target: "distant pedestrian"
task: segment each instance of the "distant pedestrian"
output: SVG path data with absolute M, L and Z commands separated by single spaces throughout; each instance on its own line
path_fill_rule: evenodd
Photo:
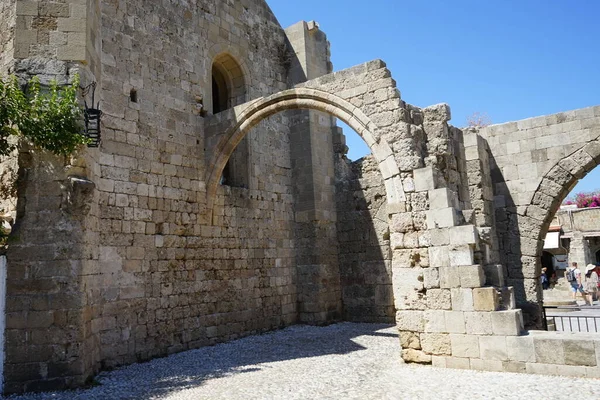
M 582 298 L 585 303 L 587 303 L 587 300 L 585 296 L 584 291 L 581 271 L 579 270 L 577 262 L 573 262 L 571 266 L 567 270 L 565 274 L 566 277 L 571 286 L 572 292 L 573 300 L 576 300 L 577 292 L 581 293 Z
M 547 290 L 548 289 L 550 285 L 547 269 L 545 266 L 543 269 L 542 267 L 542 272 L 540 278 L 540 280 L 543 290 Z
M 586 294 L 587 301 L 591 306 L 594 300 L 596 300 L 598 289 L 599 276 L 596 270 L 598 268 L 592 264 L 588 264 L 585 271 L 585 285 L 584 289 Z

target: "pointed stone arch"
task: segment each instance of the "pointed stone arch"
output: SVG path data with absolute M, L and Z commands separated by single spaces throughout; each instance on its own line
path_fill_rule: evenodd
M 537 255 L 542 253 L 544 235 L 561 203 L 580 179 L 600 164 L 600 136 L 559 160 L 542 178 L 540 183 L 532 198 L 531 203 L 527 207 L 519 225 L 521 234 L 537 241 L 534 254 L 525 254 L 531 252 L 522 248 L 522 253 L 527 256 L 536 257 L 535 269 L 534 273 L 539 274 L 541 267 Z
M 369 147 L 379 167 L 385 182 L 388 199 L 388 205 L 406 200 L 399 178 L 399 169 L 390 146 L 378 133 L 378 126 L 357 107 L 340 97 L 320 90 L 305 88 L 297 88 L 280 92 L 271 96 L 259 99 L 235 108 L 229 111 L 229 115 L 223 117 L 223 122 L 218 129 L 221 133 L 217 142 L 212 149 L 211 155 L 208 161 L 209 168 L 207 172 L 207 206 L 212 207 L 222 172 L 235 149 L 249 131 L 253 127 L 266 118 L 281 111 L 297 109 L 310 109 L 325 112 L 341 120 L 357 132 Z
M 210 90 L 211 89 L 209 110 L 215 115 L 245 102 L 248 95 L 248 90 L 246 82 L 247 75 L 234 57 L 228 52 L 222 52 L 212 57 Z M 233 154 L 231 154 L 221 174 L 220 179 L 221 183 L 231 186 L 248 188 L 249 184 L 249 163 L 250 159 L 249 148 L 247 140 L 242 140 Z

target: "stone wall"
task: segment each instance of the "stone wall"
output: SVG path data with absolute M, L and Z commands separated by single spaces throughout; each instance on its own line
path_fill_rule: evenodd
M 600 106 L 588 108 L 487 127 L 479 133 L 489 144 L 491 170 L 494 195 L 496 228 L 502 264 L 507 267 L 508 283 L 515 288 L 518 305 L 524 309 L 527 325 L 541 326 L 539 307 L 541 292 L 539 287 L 540 261 L 544 237 L 548 226 L 562 201 L 576 182 L 600 162 Z
M 103 142 L 100 157 L 99 272 L 90 278 L 89 295 L 93 300 L 92 328 L 97 336 L 103 366 L 115 366 L 287 325 L 296 321 L 294 242 L 290 234 L 293 215 L 288 129 L 283 124 L 285 116 L 277 116 L 256 127 L 249 137 L 249 188 L 219 187 L 214 207 L 208 215 L 204 208 L 204 150 L 203 119 L 196 113 L 198 96 L 210 98 L 212 57 L 224 52 L 236 59 L 245 75 L 246 92 L 249 99 L 286 88 L 286 72 L 275 51 L 285 43 L 285 34 L 263 2 L 233 3 L 202 2 L 195 8 L 134 1 L 117 8 L 102 7 L 102 103 L 105 110 Z M 137 102 L 130 97 L 131 89 L 137 92 Z
M 592 233 L 596 232 L 600 232 L 600 208 L 583 208 L 579 209 L 566 209 L 558 211 L 554 217 L 552 223 L 555 226 L 561 226 L 565 234 L 575 231 L 588 232 Z
M 385 189 L 381 175 L 371 155 L 351 163 L 341 151 L 336 158 L 336 204 L 338 208 L 338 237 L 340 252 L 339 256 L 343 306 L 345 320 L 367 322 L 392 322 L 395 314 L 391 275 L 391 254 L 389 244 L 389 229 L 387 219 L 387 207 Z
M 14 39 L 17 17 L 16 6 L 17 0 L 5 0 L 0 5 L 0 76 L 6 75 L 9 71 L 13 60 L 14 46 Z

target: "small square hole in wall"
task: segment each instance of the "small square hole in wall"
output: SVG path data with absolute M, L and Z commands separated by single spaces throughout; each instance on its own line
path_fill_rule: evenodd
M 138 98 L 136 89 L 132 88 L 130 91 L 130 101 L 134 103 L 136 103 L 138 102 Z

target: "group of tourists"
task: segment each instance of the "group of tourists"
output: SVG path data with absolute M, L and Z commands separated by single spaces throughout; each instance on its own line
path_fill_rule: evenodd
M 588 264 L 585 269 L 585 273 L 582 273 L 578 266 L 577 262 L 573 262 L 571 266 L 565 271 L 565 277 L 571 286 L 573 299 L 576 300 L 577 293 L 580 293 L 586 305 L 592 305 L 594 301 L 598 300 L 598 294 L 600 290 L 600 265 Z

